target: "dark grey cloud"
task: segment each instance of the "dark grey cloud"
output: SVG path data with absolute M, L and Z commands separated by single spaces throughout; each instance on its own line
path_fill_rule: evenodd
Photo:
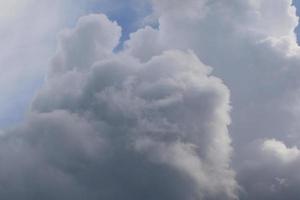
M 125 50 L 114 54 L 114 49 L 118 44 L 121 30 L 116 22 L 112 22 L 103 15 L 90 15 L 81 18 L 74 29 L 64 31 L 60 36 L 58 51 L 52 61 L 46 82 L 33 101 L 30 113 L 21 126 L 5 132 L 0 137 L 0 199 L 109 199 L 153 200 L 236 199 L 238 186 L 235 180 L 235 174 L 230 165 L 232 149 L 227 127 L 230 123 L 229 91 L 220 78 L 211 75 L 211 68 L 203 64 L 194 52 L 168 49 L 143 63 Z

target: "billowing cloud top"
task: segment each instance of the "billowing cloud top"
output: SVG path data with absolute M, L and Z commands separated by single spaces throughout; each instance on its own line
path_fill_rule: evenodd
M 227 127 L 230 121 L 228 113 L 230 109 L 229 102 L 229 91 L 220 79 L 210 75 L 211 68 L 203 64 L 192 51 L 168 50 L 146 62 L 142 62 L 126 52 L 114 53 L 113 49 L 117 46 L 121 30 L 116 22 L 112 22 L 103 15 L 91 15 L 81 18 L 74 29 L 64 31 L 60 36 L 59 48 L 53 60 L 47 81 L 33 102 L 31 113 L 24 125 L 1 136 L 1 158 L 4 164 L 0 169 L 0 176 L 6 186 L 1 190 L 3 199 L 33 198 L 47 199 L 166 199 L 235 198 L 236 183 L 234 173 L 229 167 L 231 150 Z
M 91 14 L 80 18 L 74 28 L 66 29 L 60 33 L 57 51 L 50 64 L 47 79 L 32 103 L 30 111 L 22 125 L 4 132 L 0 137 L 0 199 L 46 199 L 164 200 L 273 199 L 298 199 L 300 178 L 297 174 L 300 165 L 299 128 L 299 49 L 294 32 L 298 22 L 291 0 L 234 0 L 230 1 L 212 0 L 152 0 L 151 4 L 153 11 L 141 24 L 157 22 L 157 26 L 144 26 L 132 33 L 127 41 L 122 41 L 122 28 L 103 14 Z

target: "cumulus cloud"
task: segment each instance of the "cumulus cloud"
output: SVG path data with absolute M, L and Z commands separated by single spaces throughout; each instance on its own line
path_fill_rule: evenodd
M 244 187 L 246 189 L 240 195 L 241 199 L 297 199 L 299 194 L 298 189 L 300 182 L 300 178 L 298 175 L 298 171 L 300 164 L 300 153 L 299 148 L 295 146 L 289 147 L 283 142 L 275 139 L 268 139 L 257 143 L 256 144 L 257 149 L 252 152 L 253 156 L 246 161 L 238 174 L 240 182 Z
M 238 174 L 238 180 L 247 195 L 240 198 L 245 199 L 285 199 L 284 196 L 288 196 L 288 199 L 297 199 L 299 193 L 294 189 L 298 183 L 288 185 L 286 190 L 281 190 L 276 193 L 272 193 L 266 188 L 268 184 L 259 185 L 259 181 L 248 177 L 262 177 L 273 180 L 277 177 L 276 167 L 269 165 L 264 165 L 265 168 L 258 167 L 254 170 L 248 169 L 255 166 L 261 155 L 260 147 L 257 143 L 265 138 L 275 138 L 292 146 L 299 145 L 299 114 L 298 110 L 299 100 L 298 94 L 299 90 L 299 49 L 294 31 L 298 22 L 295 9 L 292 5 L 292 1 L 281 0 L 271 1 L 265 0 L 229 1 L 186 1 L 182 7 L 179 1 L 169 1 L 153 1 L 155 9 L 154 13 L 159 23 L 158 29 L 146 27 L 131 35 L 131 39 L 125 45 L 127 51 L 138 57 L 141 61 L 145 61 L 169 48 L 175 48 L 183 50 L 192 49 L 201 60 L 214 68 L 213 74 L 222 78 L 230 90 L 233 108 L 232 113 L 232 124 L 229 130 L 232 136 L 235 150 L 234 166 Z M 280 158 L 286 162 L 293 160 L 297 154 L 297 148 L 289 149 L 281 143 L 266 140 L 264 154 Z M 144 51 L 141 51 L 147 42 L 147 38 L 153 38 L 153 47 Z M 288 166 L 279 168 L 284 172 L 291 173 L 289 177 L 293 176 L 293 172 Z M 261 176 L 265 170 L 269 172 Z
M 283 143 L 274 139 L 270 139 L 272 140 L 265 140 L 262 146 L 262 150 L 267 153 L 271 155 L 269 156 L 275 156 L 275 157 L 283 162 L 293 162 L 293 161 L 298 159 L 300 155 L 300 152 L 298 148 L 296 147 L 289 148 Z
M 3 162 L 0 171 L 3 199 L 34 199 L 173 199 L 238 199 L 298 199 L 300 179 L 298 175 L 300 150 L 299 131 L 299 49 L 294 32 L 298 20 L 291 0 L 248 0 L 242 1 L 188 0 L 184 2 L 176 0 L 152 0 L 153 13 L 143 20 L 145 24 L 156 20 L 157 26 L 146 26 L 139 29 L 123 44 L 120 40 L 122 30 L 116 22 L 112 22 L 104 15 L 91 15 L 81 18 L 73 29 L 64 30 L 60 35 L 58 49 L 51 63 L 46 82 L 33 101 L 29 115 L 22 126 L 2 133 L 0 158 Z M 233 170 L 231 166 L 232 149 L 229 131 L 232 137 L 234 150 Z M 231 104 L 233 108 L 229 118 Z
M 56 0 L 0 0 L 0 41 L 1 45 L 0 50 L 0 68 L 1 72 L 0 77 L 0 127 L 3 128 L 20 121 L 31 100 L 34 93 L 40 86 L 44 78 L 45 73 L 48 66 L 46 62 L 54 54 L 55 48 L 54 42 L 56 35 L 55 33 L 75 18 L 80 12 L 76 9 L 70 9 L 71 5 L 71 0 L 66 0 L 62 1 Z
M 232 149 L 227 127 L 230 123 L 229 91 L 222 80 L 211 74 L 212 69 L 201 62 L 194 52 L 190 50 L 185 51 L 169 49 L 143 62 L 127 51 L 114 52 L 120 38 L 121 28 L 104 15 L 89 15 L 81 18 L 75 28 L 63 31 L 60 35 L 58 50 L 52 61 L 46 82 L 33 101 L 31 110 L 23 125 L 1 134 L 0 161 L 0 193 L 2 199 L 128 199 L 181 199 L 236 199 L 238 186 L 235 180 L 235 174 L 230 165 Z

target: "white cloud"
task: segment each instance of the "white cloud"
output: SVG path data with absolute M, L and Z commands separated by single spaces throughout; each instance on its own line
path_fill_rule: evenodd
M 56 33 L 66 22 L 68 18 L 74 18 L 75 14 L 71 12 L 66 16 L 64 12 L 60 7 L 67 2 L 40 0 L 42 1 L 30 0 L 13 1 L 0 1 L 0 41 L 1 45 L 0 50 L 0 68 L 1 72 L 0 77 L 0 116 L 1 114 L 0 126 L 7 126 L 15 123 L 24 111 L 32 96 L 40 85 L 44 77 L 47 67 L 44 60 L 49 60 L 55 49 L 53 43 L 55 41 Z M 11 121 L 8 123 L 4 122 Z
M 269 140 L 265 140 L 262 145 L 262 150 L 267 153 L 271 155 L 269 156 L 274 156 L 284 162 L 292 162 L 300 158 L 300 150 L 296 147 L 288 148 L 285 144 L 280 141 L 274 140 L 276 139 L 273 139 Z
M 230 89 L 232 97 L 232 124 L 229 129 L 233 138 L 235 150 L 234 164 L 241 185 L 246 192 L 247 196 L 240 195 L 242 199 L 274 199 L 288 196 L 291 200 L 300 195 L 294 189 L 298 183 L 290 184 L 283 190 L 273 193 L 269 191 L 268 180 L 274 180 L 279 168 L 286 176 L 291 177 L 289 164 L 285 169 L 280 162 L 275 162 L 276 168 L 269 165 L 261 166 L 255 161 L 260 159 L 261 153 L 257 150 L 258 146 L 254 144 L 264 138 L 277 138 L 292 146 L 300 143 L 292 138 L 298 138 L 300 129 L 299 124 L 299 116 L 294 109 L 299 101 L 294 99 L 299 89 L 299 49 L 294 31 L 298 21 L 292 1 L 280 0 L 270 1 L 266 0 L 254 1 L 250 0 L 246 1 L 186 1 L 184 6 L 177 6 L 181 2 L 173 1 L 153 1 L 156 9 L 156 15 L 159 25 L 157 30 L 146 28 L 131 35 L 131 39 L 127 43 L 126 49 L 144 62 L 166 49 L 175 48 L 183 50 L 192 49 L 203 62 L 213 67 L 213 73 L 221 77 Z M 269 141 L 265 143 L 265 150 L 269 156 L 276 156 L 289 163 L 297 157 L 297 148 L 284 148 L 283 144 Z M 150 35 L 152 39 L 152 47 L 146 50 L 142 50 Z M 199 16 L 191 15 L 196 10 Z M 268 166 L 270 170 L 262 176 Z M 167 10 L 168 6 L 175 9 Z M 275 146 L 280 149 L 275 150 Z M 258 184 L 260 188 L 254 186 Z
M 1 15 L 1 21 L 8 20 L 8 18 L 12 18 L 17 16 L 18 15 L 26 9 L 27 5 L 30 4 L 31 0 L 11 0 L 9 1 L 5 0 L 1 0 L 0 2 L 1 8 L 0 6 L 1 12 L 0 17 Z
M 300 130 L 298 112 L 293 109 L 298 107 L 299 77 L 299 50 L 294 32 L 298 20 L 290 0 L 251 0 L 241 1 L 189 0 L 184 2 L 176 0 L 153 0 L 153 14 L 146 19 L 157 20 L 158 28 L 145 27 L 136 31 L 125 44 L 125 49 L 117 53 L 112 51 L 118 44 L 121 29 L 116 23 L 112 23 L 103 15 L 93 15 L 82 18 L 76 27 L 61 34 L 59 48 L 52 62 L 47 81 L 32 104 L 32 114 L 21 128 L 4 137 L 3 153 L 1 157 L 7 164 L 2 171 L 3 180 L 8 180 L 6 174 L 17 174 L 16 178 L 11 178 L 7 187 L 3 192 L 8 199 L 16 198 L 22 194 L 30 199 L 34 194 L 43 199 L 64 198 L 81 199 L 84 194 L 90 199 L 101 197 L 108 199 L 210 199 L 234 199 L 238 188 L 231 165 L 232 146 L 227 127 L 230 123 L 229 110 L 229 92 L 232 96 L 232 124 L 229 129 L 233 138 L 235 150 L 234 165 L 239 183 L 244 191 L 240 193 L 241 199 L 296 199 L 299 195 L 298 187 L 300 183 L 297 171 L 299 167 L 299 142 L 290 138 L 297 138 Z M 15 182 L 26 182 L 28 175 L 41 166 L 51 172 L 55 178 L 50 178 L 42 172 L 29 177 L 34 180 L 25 190 L 15 193 Z M 44 197 L 50 194 L 49 189 L 61 189 L 54 196 Z M 36 184 L 42 185 L 42 193 L 36 194 Z M 23 159 L 32 155 L 30 163 Z M 263 138 L 278 138 L 261 142 Z M 19 151 L 12 151 L 18 145 Z M 221 77 L 229 88 L 220 79 L 215 76 Z M 27 166 L 24 170 L 17 166 Z M 110 174 L 118 174 L 113 179 Z M 93 176 L 92 181 L 85 178 Z M 9 168 L 13 164 L 18 167 Z
M 254 145 L 255 148 L 250 149 L 252 156 L 247 158 L 248 160 L 243 162 L 244 166 L 240 170 L 238 174 L 240 182 L 245 190 L 241 195 L 241 199 L 251 199 L 255 198 L 260 199 L 282 199 L 286 198 L 291 199 L 298 199 L 298 187 L 300 183 L 300 176 L 298 175 L 298 171 L 300 164 L 300 150 L 297 146 L 289 147 L 283 142 L 275 139 L 268 139 Z
M 230 122 L 229 91 L 220 78 L 211 75 L 211 68 L 203 64 L 192 51 L 168 50 L 150 59 L 145 63 L 124 51 L 115 54 L 113 50 L 118 44 L 121 29 L 116 23 L 109 20 L 103 15 L 90 15 L 81 18 L 75 28 L 63 32 L 60 36 L 59 48 L 51 63 L 50 73 L 44 86 L 36 96 L 30 113 L 24 124 L 1 135 L 0 159 L 6 164 L 0 165 L 0 181 L 5 180 L 7 186 L 0 191 L 1 199 L 17 199 L 21 196 L 25 199 L 37 198 L 42 199 L 100 199 L 181 199 L 236 199 L 237 184 L 235 180 L 235 174 L 230 166 L 232 148 L 227 128 Z

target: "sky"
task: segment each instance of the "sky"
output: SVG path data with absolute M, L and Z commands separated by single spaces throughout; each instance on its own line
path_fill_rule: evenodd
M 299 200 L 300 172 L 300 78 L 299 18 L 300 0 L 290 0 L 142 0 L 0 0 L 0 197 L 4 200 L 60 199 L 153 200 L 273 200 L 280 199 Z

